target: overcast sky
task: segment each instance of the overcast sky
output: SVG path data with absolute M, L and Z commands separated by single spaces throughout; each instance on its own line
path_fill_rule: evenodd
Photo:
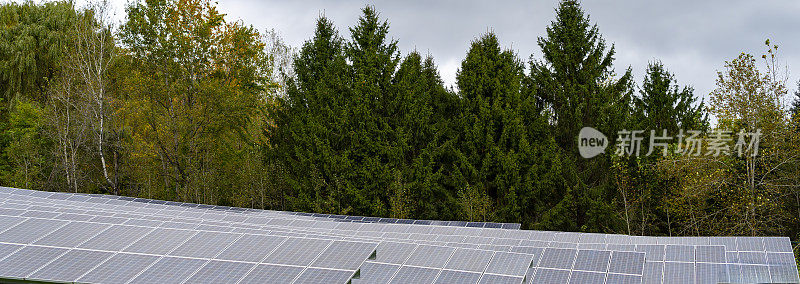
M 615 69 L 621 74 L 628 66 L 632 67 L 638 84 L 642 81 L 644 71 L 649 61 L 660 60 L 675 74 L 679 83 L 695 86 L 697 95 L 706 96 L 714 87 L 717 70 L 723 69 L 724 61 L 734 59 L 742 50 L 759 56 L 766 51 L 763 44 L 766 37 L 778 44 L 782 63 L 789 66 L 790 89 L 795 91 L 800 72 L 800 1 L 791 0 L 775 1 L 655 1 L 627 0 L 623 1 L 583 1 L 583 7 L 607 41 L 616 47 Z M 219 2 L 220 9 L 232 18 L 239 18 L 262 30 L 275 28 L 290 45 L 297 47 L 313 35 L 315 20 L 321 13 L 333 20 L 343 35 L 350 37 L 348 27 L 353 26 L 365 5 L 375 5 L 383 18 L 389 20 L 391 37 L 398 39 L 402 54 L 415 50 L 433 56 L 446 83 L 454 84 L 456 72 L 472 40 L 486 31 L 494 31 L 505 46 L 514 50 L 527 62 L 529 57 L 541 58 L 537 38 L 544 35 L 546 26 L 553 20 L 558 1 L 462 1 L 281 1 L 225 0 Z M 792 65 L 799 71 L 792 72 Z
M 721 0 L 708 1 L 686 0 L 676 1 L 600 0 L 583 2 L 583 7 L 608 43 L 616 46 L 615 70 L 620 74 L 629 66 L 633 69 L 636 81 L 640 85 L 648 61 L 661 60 L 681 84 L 695 87 L 697 95 L 704 97 L 714 88 L 717 70 L 722 70 L 725 61 L 733 59 L 742 51 L 759 56 L 765 52 L 764 40 L 770 38 L 779 48 L 781 64 L 789 67 L 789 89 L 794 92 L 800 72 L 800 1 L 790 0 L 741 1 Z M 554 18 L 558 0 L 522 1 L 451 0 L 443 1 L 334 1 L 330 0 L 299 1 L 219 0 L 219 8 L 230 20 L 239 19 L 261 30 L 274 29 L 293 47 L 298 47 L 312 36 L 316 18 L 324 14 L 336 24 L 343 36 L 350 37 L 348 27 L 353 26 L 365 5 L 373 5 L 390 24 L 390 36 L 397 40 L 403 55 L 413 50 L 432 55 L 439 67 L 441 76 L 448 85 L 454 84 L 456 72 L 472 40 L 488 31 L 494 31 L 506 48 L 512 48 L 526 63 L 530 57 L 541 58 L 541 53 L 536 42 Z M 122 16 L 125 0 L 112 0 Z

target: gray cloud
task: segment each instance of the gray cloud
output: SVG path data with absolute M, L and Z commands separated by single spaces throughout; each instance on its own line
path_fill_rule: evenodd
M 647 63 L 659 59 L 673 72 L 680 83 L 694 86 L 698 95 L 705 97 L 714 87 L 717 70 L 722 70 L 725 60 L 731 60 L 744 51 L 758 56 L 766 51 L 763 42 L 767 38 L 780 45 L 779 52 L 783 64 L 800 69 L 800 1 L 785 0 L 745 1 L 712 0 L 708 1 L 684 0 L 675 1 L 600 0 L 583 2 L 583 7 L 608 42 L 614 44 L 617 52 L 615 66 L 619 74 L 629 66 L 633 68 L 637 83 L 641 82 Z M 225 0 L 219 2 L 220 11 L 228 14 L 228 19 L 239 19 L 260 29 L 276 29 L 291 46 L 298 47 L 312 36 L 316 18 L 323 14 L 335 22 L 343 36 L 349 37 L 349 27 L 355 23 L 364 5 L 374 5 L 391 24 L 390 35 L 399 41 L 400 50 L 405 54 L 413 50 L 433 56 L 446 83 L 454 84 L 456 72 L 472 40 L 488 30 L 494 31 L 505 46 L 514 49 L 526 62 L 531 55 L 538 59 L 541 55 L 536 42 L 554 18 L 558 0 L 532 1 L 457 1 L 453 0 L 435 1 L 412 0 L 408 1 L 281 1 Z M 799 76 L 790 72 L 789 88 L 794 90 Z M 124 6 L 125 0 L 116 0 L 115 6 Z

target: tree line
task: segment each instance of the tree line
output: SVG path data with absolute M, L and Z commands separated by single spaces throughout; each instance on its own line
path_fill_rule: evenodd
M 77 7 L 69 1 L 9 3 L 0 6 L 0 184 L 38 190 L 102 193 L 191 202 L 282 210 L 422 219 L 517 222 L 530 229 L 658 235 L 780 235 L 798 239 L 800 229 L 800 90 L 791 106 L 787 81 L 777 63 L 778 46 L 766 42 L 766 51 L 760 58 L 746 53 L 727 61 L 707 102 L 689 86 L 680 85 L 661 61 L 651 61 L 642 80 L 633 77 L 631 68 L 614 68 L 615 46 L 608 43 L 577 0 L 559 1 L 555 16 L 538 42 L 542 57 L 526 60 L 501 44 L 492 32 L 476 36 L 463 58 L 453 87 L 444 86 L 433 57 L 412 51 L 403 54 L 389 34 L 390 24 L 373 6 L 364 7 L 357 23 L 343 32 L 325 16 L 318 18 L 313 36 L 295 50 L 284 44 L 273 30 L 264 31 L 225 16 L 209 0 L 147 0 L 128 3 L 124 23 L 114 26 L 106 3 Z M 673 151 L 681 145 L 671 144 L 667 155 L 619 156 L 607 153 L 587 160 L 579 155 L 577 133 L 588 125 L 608 135 L 613 148 L 620 130 L 663 131 L 700 130 L 705 138 L 719 130 L 763 132 L 758 156 L 690 156 Z

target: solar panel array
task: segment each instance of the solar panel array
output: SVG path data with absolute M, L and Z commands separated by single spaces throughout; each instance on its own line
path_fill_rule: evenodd
M 237 208 L 102 195 L 44 192 L 0 187 L 0 278 L 96 283 L 475 283 L 712 283 L 729 282 L 800 283 L 790 240 L 784 237 L 646 237 L 604 234 L 518 230 L 518 224 L 449 222 L 326 215 Z

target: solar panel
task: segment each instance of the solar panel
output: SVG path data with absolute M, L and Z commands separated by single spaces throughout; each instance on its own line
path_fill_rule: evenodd
M 211 284 L 224 283 L 234 283 L 252 269 L 256 264 L 251 263 L 235 262 L 211 260 L 207 263 L 190 278 L 186 283 L 207 283 Z
M 414 251 L 405 263 L 405 265 L 411 265 L 423 267 L 439 268 L 443 268 L 452 254 L 455 250 L 454 248 L 441 246 L 420 245 Z
M 69 222 L 56 220 L 36 219 L 28 219 L 0 233 L 0 240 L 11 243 L 26 244 L 32 243 L 47 234 L 54 231 L 60 227 L 67 224 Z
M 522 241 L 521 239 L 507 238 L 497 238 L 492 241 L 492 245 L 500 245 L 515 246 L 519 245 Z
M 537 266 L 547 268 L 571 269 L 577 253 L 577 250 L 573 249 L 547 248 L 543 251 L 542 257 Z
M 739 261 L 738 252 L 734 251 L 726 251 L 725 256 L 726 254 L 726 262 L 729 263 L 739 263 Z
M 459 248 L 456 249 L 444 268 L 448 269 L 466 271 L 479 272 L 483 272 L 491 259 L 494 253 L 493 251 L 479 250 L 473 249 Z
M 83 222 L 72 222 L 56 230 L 42 238 L 34 242 L 34 244 L 40 245 L 64 247 L 75 247 L 104 230 L 108 229 L 111 225 Z
M 299 275 L 304 269 L 303 267 L 291 266 L 283 266 L 267 264 L 259 264 L 243 278 L 240 280 L 239 284 L 263 284 L 268 278 L 270 282 L 278 283 L 289 283 Z
M 635 251 L 645 253 L 645 257 L 647 261 L 664 261 L 665 255 L 665 245 L 636 245 Z M 626 250 L 619 250 L 622 251 L 628 251 Z
M 772 283 L 800 283 L 800 277 L 798 277 L 797 267 L 794 265 L 781 265 L 779 266 L 769 266 L 769 271 L 771 278 Z
M 482 244 L 484 245 L 479 245 L 478 244 L 477 249 L 494 251 L 503 252 L 509 252 L 512 246 L 506 245 L 490 245 Z
M 609 273 L 606 280 L 606 284 L 642 284 L 642 276 L 637 275 L 619 274 Z M 692 283 L 690 282 L 680 282 L 683 283 Z M 674 282 L 677 283 L 679 282 Z
M 549 247 L 554 248 L 560 248 L 573 249 L 577 249 L 578 245 L 577 243 L 565 242 L 559 242 L 553 241 L 555 242 L 550 242 Z
M 694 263 L 670 262 L 666 262 L 664 268 L 664 273 L 663 277 L 664 283 L 689 283 L 694 281 Z
M 25 213 L 25 210 L 21 209 L 6 208 L 2 208 L 1 210 L 0 208 L 0 215 L 7 216 L 19 216 Z M 2 228 L 6 228 L 5 226 Z
M 172 257 L 163 257 L 132 280 L 135 283 L 159 283 L 164 284 L 173 283 L 178 284 L 183 282 L 208 261 L 206 260 Z
M 90 215 L 82 214 L 66 213 L 62 213 L 58 215 L 53 217 L 53 219 L 69 221 L 87 221 L 91 220 L 94 216 Z
M 693 280 L 713 282 L 721 266 L 733 271 L 727 275 L 733 279 L 777 279 L 798 277 L 788 238 L 635 237 L 618 235 L 490 229 L 501 224 L 396 219 L 393 223 L 348 223 L 381 221 L 377 218 L 270 211 L 168 202 L 155 202 L 145 199 L 67 194 L 35 194 L 18 189 L 20 195 L 8 193 L 6 201 L 0 198 L 0 214 L 14 214 L 74 221 L 88 220 L 94 229 L 82 231 L 78 221 L 50 234 L 42 233 L 37 244 L 70 248 L 78 241 L 90 239 L 88 243 L 79 245 L 112 252 L 122 250 L 150 254 L 165 254 L 191 238 L 187 236 L 172 236 L 170 228 L 184 228 L 213 236 L 236 236 L 240 239 L 214 244 L 216 237 L 207 237 L 197 241 L 213 246 L 211 250 L 186 246 L 175 252 L 183 254 L 185 250 L 203 251 L 202 257 L 225 258 L 233 266 L 247 260 L 252 271 L 235 270 L 245 276 L 258 273 L 261 260 L 287 262 L 300 260 L 304 263 L 279 265 L 300 270 L 285 282 L 291 282 L 309 265 L 342 267 L 351 277 L 361 263 L 361 279 L 355 279 L 353 283 L 372 283 L 367 271 L 381 272 L 385 284 L 391 277 L 403 279 L 398 264 L 406 263 L 406 267 L 431 268 L 440 282 L 447 280 L 451 273 L 462 276 L 483 272 L 481 282 L 496 277 L 520 282 L 523 275 L 532 280 L 539 270 L 553 274 L 555 279 L 565 270 L 570 273 L 567 279 L 576 284 L 584 278 L 595 280 L 604 273 L 603 259 L 611 272 L 605 283 L 647 280 L 645 283 L 662 283 L 661 274 L 675 274 L 666 268 L 667 263 L 655 261 L 667 259 L 670 266 L 682 263 L 689 266 Z M 345 247 L 335 249 L 332 240 L 344 240 L 356 243 L 367 241 L 380 242 L 375 260 L 364 262 L 369 256 L 352 256 Z M 273 241 L 280 236 L 311 236 L 325 245 L 316 249 L 306 246 L 295 247 L 290 253 L 273 254 L 283 246 Z M 124 283 L 156 261 L 151 259 L 143 267 L 114 269 L 133 273 L 125 278 L 112 281 L 84 281 L 106 283 Z M 145 232 L 133 232 L 132 236 L 112 232 L 122 227 L 118 225 L 101 232 L 111 224 L 124 224 Z M 0 216 L 0 225 L 11 222 L 11 228 L 26 219 L 20 217 Z M 113 257 L 89 272 L 88 277 L 114 263 Z M 225 275 L 224 267 L 206 263 L 200 270 L 207 271 L 218 270 Z M 529 268 L 531 262 L 541 266 L 565 267 L 551 272 L 546 269 Z M 564 249 L 574 253 L 572 259 L 554 252 Z M 642 251 L 628 259 L 621 251 Z M 726 263 L 760 264 L 729 267 Z M 503 257 L 517 257 L 502 264 Z M 524 257 L 510 252 L 530 253 Z M 20 247 L 9 247 L 7 254 Z M 49 271 L 55 264 L 40 269 Z M 552 259 L 564 259 L 562 265 Z M 268 225 L 273 219 L 283 221 Z M 199 270 L 191 274 L 203 275 Z M 672 283 L 666 277 L 663 283 Z M 3 250 L 0 246 L 0 261 Z M 100 236 L 107 240 L 96 240 Z M 711 244 L 722 246 L 706 247 Z M 465 227 L 445 227 L 452 225 Z
M 534 240 L 521 240 L 519 246 L 535 247 L 542 248 L 550 247 L 550 241 Z
M 166 221 L 159 226 L 163 228 L 183 229 L 192 230 L 199 226 L 198 224 L 185 223 L 183 222 Z
M 137 240 L 153 230 L 152 228 L 129 226 L 119 225 L 115 225 L 93 237 L 87 241 L 78 246 L 80 248 L 84 248 L 111 251 L 120 251 L 131 244 L 131 242 Z
M 739 252 L 739 262 L 737 263 L 748 264 L 767 264 L 766 253 L 764 252 Z
M 68 249 L 31 246 L 26 246 L 0 261 L 0 276 L 6 277 L 23 278 L 27 276 L 67 251 Z
M 23 247 L 22 245 L 10 244 L 6 244 L 0 243 L 0 260 L 1 260 Z
M 507 252 L 496 252 L 489 263 L 488 267 L 486 268 L 485 273 L 499 274 L 517 276 L 524 276 L 529 268 L 533 266 L 533 261 L 538 259 L 538 255 L 536 256 L 530 254 L 526 254 Z
M 589 284 L 604 283 L 606 277 L 606 273 L 585 271 L 572 271 L 569 281 L 570 284 Z
M 89 220 L 89 221 L 98 223 L 113 224 L 121 224 L 125 223 L 128 219 L 116 217 L 108 216 L 96 216 Z
M 46 211 L 28 210 L 19 216 L 24 217 L 45 218 L 50 219 L 56 216 L 60 215 L 60 213 Z M 55 210 L 55 208 L 54 208 L 50 210 Z
M 763 238 L 759 237 L 736 237 L 737 249 L 739 251 L 766 251 L 764 244 Z
M 599 272 L 604 272 L 608 271 L 608 266 L 611 253 L 610 251 L 588 250 L 579 250 L 577 255 L 573 269 L 576 270 L 592 271 Z
M 696 246 L 695 254 L 695 258 L 696 262 L 719 263 L 726 263 L 725 257 L 725 253 L 724 246 L 720 246 Z
M 695 261 L 694 251 L 695 247 L 686 245 L 667 245 L 665 249 L 666 253 L 665 260 L 668 261 L 693 262 Z
M 54 281 L 73 282 L 85 273 L 113 255 L 111 252 L 106 252 L 82 250 L 75 249 L 67 252 L 29 276 L 28 278 Z
M 477 283 L 481 277 L 481 273 L 471 272 L 458 271 L 448 270 L 442 270 L 434 283 L 444 284 L 455 283 Z
M 347 283 L 353 275 L 353 273 L 349 271 L 340 270 L 336 270 L 317 268 L 308 268 L 301 273 L 293 283 L 294 284 L 303 284 L 332 283 Z
M 729 264 L 728 267 L 732 283 L 765 283 L 771 281 L 768 266 L 764 265 L 731 264 Z
M 459 235 L 438 235 L 436 239 L 435 238 L 436 241 L 449 242 L 462 242 L 466 237 L 467 236 Z
M 553 284 L 559 284 L 568 283 L 569 278 L 570 274 L 570 270 L 549 269 L 545 268 L 538 268 L 535 273 L 533 279 L 532 283 Z
M 196 234 L 187 240 L 177 248 L 170 253 L 170 255 L 203 258 L 211 258 L 218 254 L 229 245 L 234 242 L 237 238 L 241 236 L 240 234 L 201 231 Z
M 530 254 L 534 256 L 534 261 L 538 261 L 544 249 L 545 248 L 537 247 L 533 247 L 515 246 L 517 247 L 512 247 L 510 251 L 511 252 Z
M 494 238 L 489 237 L 469 236 L 468 236 L 464 239 L 463 243 L 476 244 L 488 244 L 492 242 Z
M 242 261 L 259 262 L 262 260 L 285 240 L 287 237 L 259 235 L 243 235 L 218 255 L 214 258 L 221 259 Z
M 118 253 L 103 263 L 99 265 L 81 277 L 77 282 L 94 283 L 124 283 L 126 282 L 159 259 L 157 256 L 133 254 Z
M 352 280 L 353 284 L 366 283 L 388 283 L 391 279 L 393 275 L 397 272 L 401 265 L 387 264 L 368 261 L 363 263 L 360 269 L 360 278 Z
M 288 265 L 307 266 L 332 242 L 327 240 L 300 238 L 289 238 L 266 258 L 263 262 L 265 263 L 282 264 Z
M 644 253 L 632 252 L 621 252 L 613 251 L 611 255 L 608 273 L 620 273 L 627 274 L 642 275 L 643 268 L 645 255 Z
M 164 229 L 159 229 L 151 232 L 144 237 L 135 242 L 123 250 L 126 252 L 132 252 L 162 255 L 166 254 L 175 249 L 196 233 L 188 230 Z
M 504 275 L 484 274 L 481 278 L 479 284 L 519 284 L 523 283 L 524 279 L 523 277 L 517 277 Z
M 796 264 L 795 259 L 793 253 L 777 253 L 769 252 L 771 253 L 767 253 L 767 264 L 772 265 L 794 265 Z
M 158 227 L 164 222 L 162 221 L 151 220 L 139 219 L 130 219 L 125 222 L 122 224 L 129 225 L 141 226 L 152 227 Z
M 606 250 L 606 244 L 590 243 L 578 243 L 576 247 L 580 250 Z
M 426 268 L 407 266 L 402 266 L 397 272 L 390 283 L 402 284 L 411 283 L 432 283 L 437 276 L 439 271 L 438 269 Z
M 662 283 L 662 279 L 664 268 L 664 262 L 645 262 L 643 273 L 643 283 Z
M 375 253 L 377 243 L 342 241 L 337 241 L 332 242 L 317 258 L 311 265 L 313 267 L 337 269 L 350 270 L 357 270 L 365 260 Z
M 556 240 L 560 242 L 569 243 L 578 243 L 580 240 L 582 234 L 581 233 L 573 232 L 557 232 L 556 234 L 555 232 L 554 240 Z
M 695 266 L 696 283 L 699 284 L 714 283 L 712 284 L 721 283 L 725 283 L 730 282 L 730 279 L 726 265 L 727 264 L 715 263 L 697 263 Z
M 787 237 L 764 237 L 763 241 L 766 251 L 771 252 L 793 252 L 792 247 L 790 239 Z

